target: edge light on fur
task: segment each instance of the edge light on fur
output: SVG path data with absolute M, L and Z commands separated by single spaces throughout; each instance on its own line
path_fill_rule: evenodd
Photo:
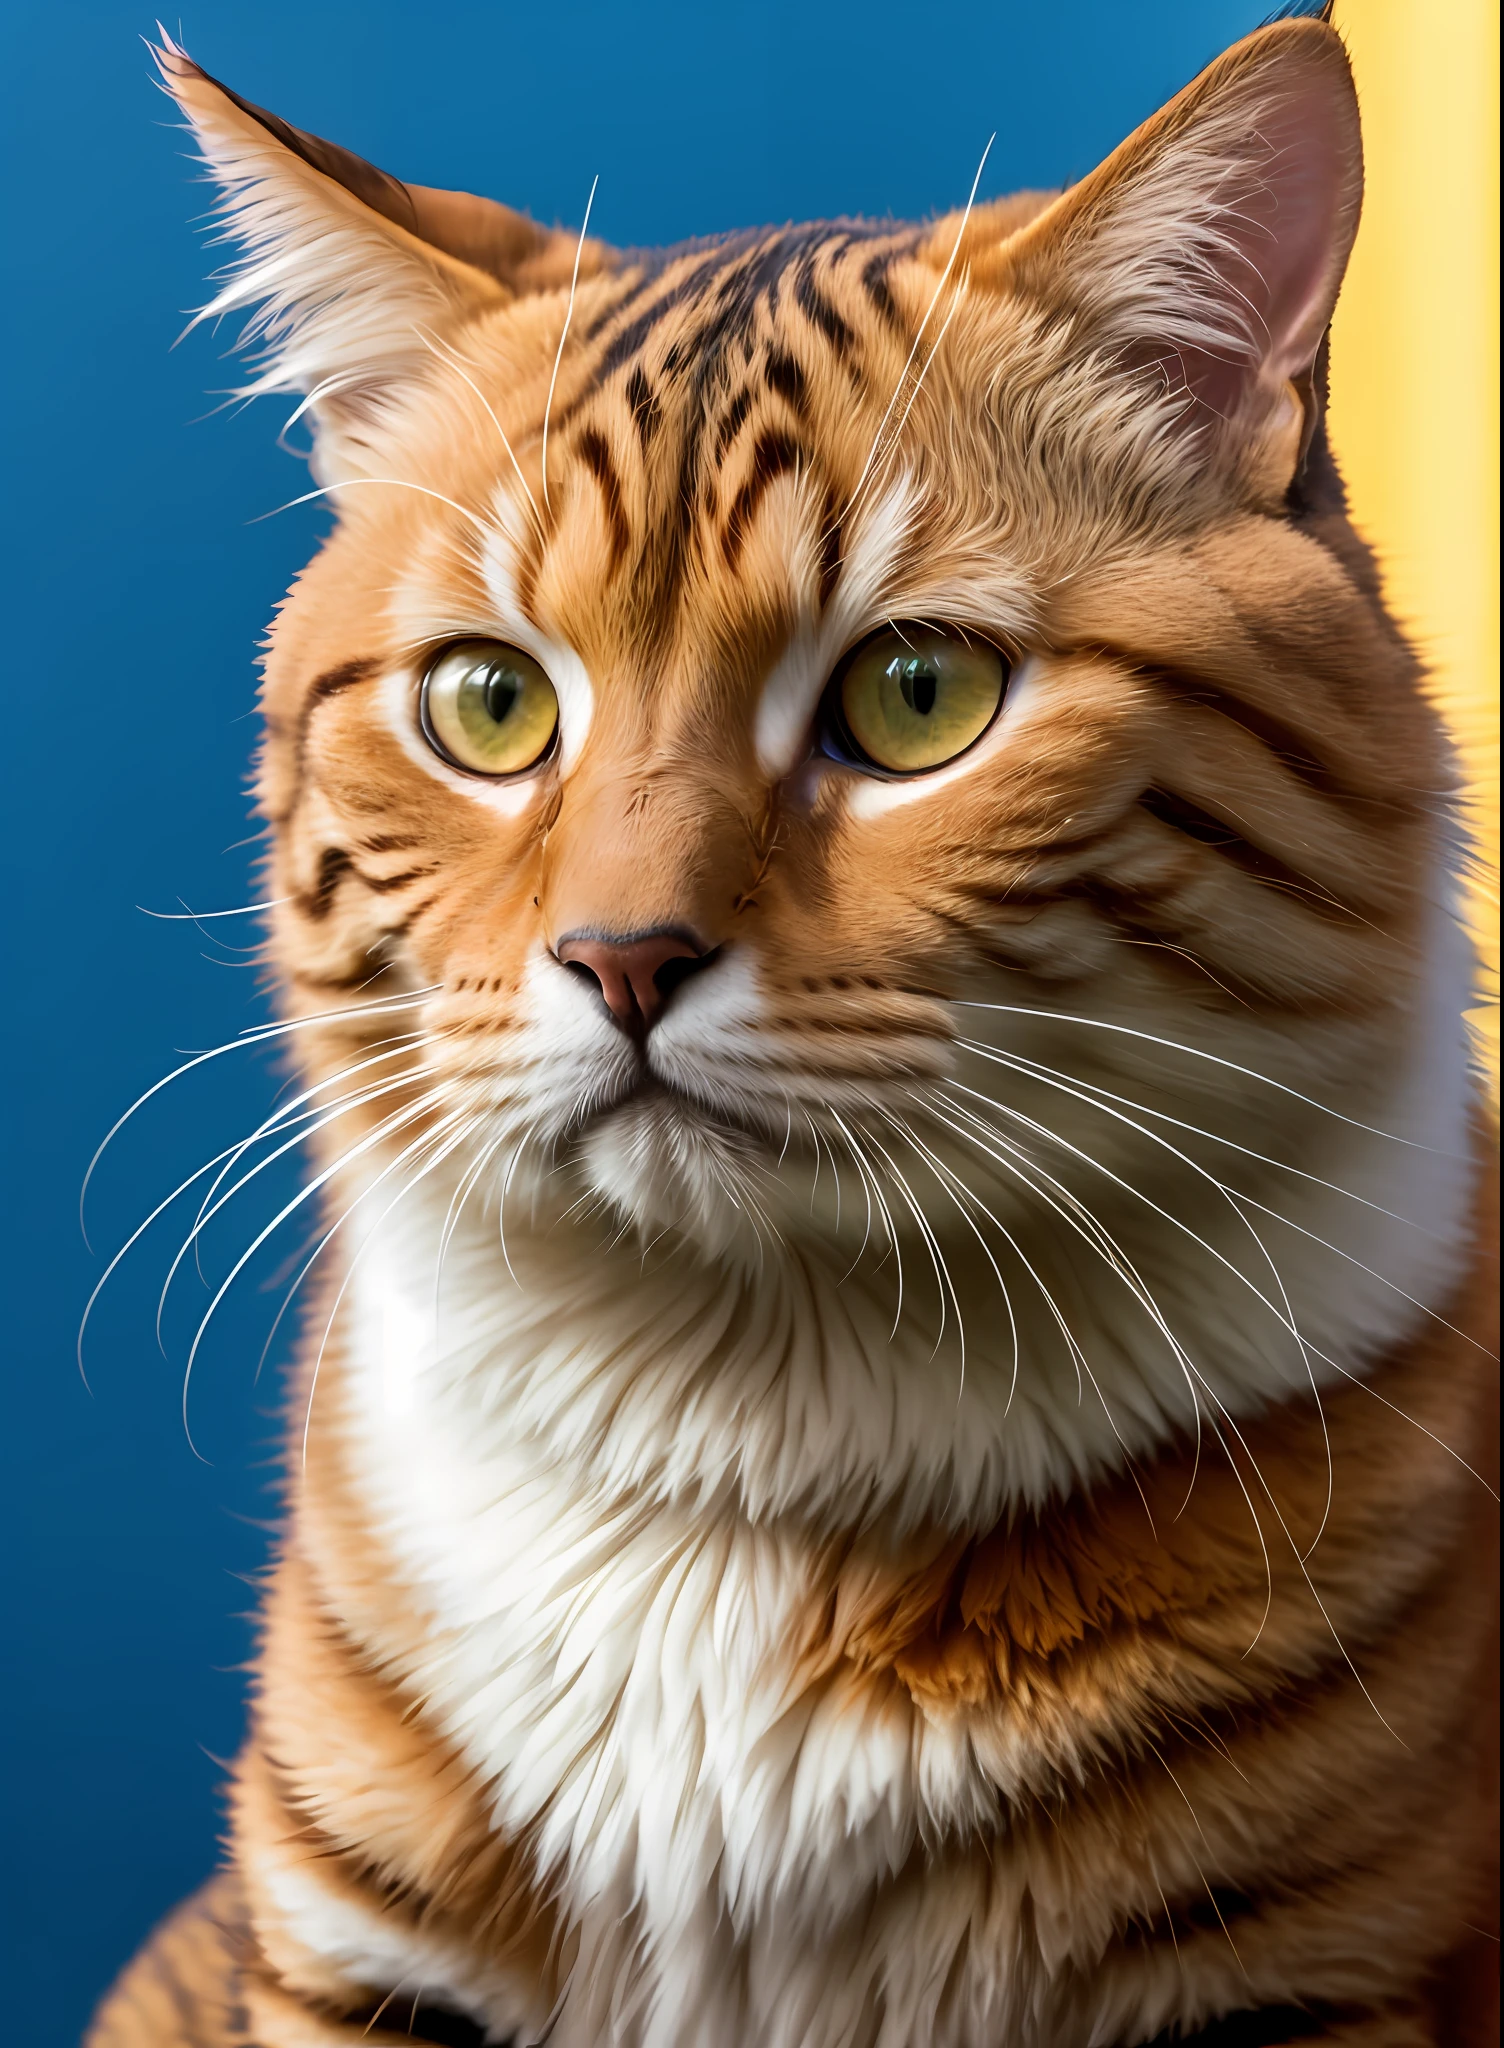
M 235 98 L 164 39 L 160 68 L 198 138 L 240 258 L 208 312 L 247 314 L 253 390 L 296 395 L 339 519 L 272 631 L 257 798 L 271 826 L 269 948 L 295 1035 L 327 1224 L 290 1400 L 287 1523 L 263 1596 L 252 1727 L 233 1774 L 227 1867 L 143 1951 L 99 2013 L 90 2048 L 287 2048 L 417 2039 L 580 2048 L 1218 2048 L 1329 2039 L 1357 2048 L 1481 2048 L 1498 2036 L 1490 1973 L 1495 1379 L 1493 1153 L 1463 1026 L 1475 963 L 1458 926 L 1450 760 L 1411 651 L 1384 612 L 1325 441 L 1324 337 L 1358 221 L 1362 148 L 1343 46 L 1323 22 L 1285 21 L 1239 43 L 1071 191 L 985 203 L 924 227 L 819 223 L 642 256 L 539 228 L 492 202 L 411 187 Z M 906 620 L 989 639 L 1011 679 L 992 727 L 932 774 L 890 777 L 846 746 L 828 702 L 845 653 Z M 417 717 L 425 667 L 455 637 L 521 645 L 555 682 L 560 736 L 522 776 L 487 782 L 436 757 Z

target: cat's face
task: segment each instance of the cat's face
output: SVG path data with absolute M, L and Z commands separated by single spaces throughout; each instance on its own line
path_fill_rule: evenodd
M 1096 980 L 1122 950 L 1090 896 L 1090 878 L 1116 868 L 1145 915 L 1195 867 L 1137 803 L 1163 749 L 1171 710 L 1135 673 L 1140 651 L 1066 623 L 1088 584 L 1171 559 L 1186 524 L 1121 393 L 1096 398 L 1027 308 L 990 295 L 947 301 L 943 240 L 815 232 L 682 259 L 638 292 L 612 278 L 582 287 L 573 314 L 585 339 L 555 393 L 545 507 L 540 450 L 554 333 L 510 306 L 473 324 L 404 433 L 399 483 L 364 487 L 279 625 L 272 669 L 268 801 L 283 817 L 284 940 L 294 966 L 369 980 L 373 944 L 394 933 L 412 980 L 431 987 L 435 1052 L 458 1093 L 548 1162 L 570 1153 L 588 1181 L 651 1233 L 674 1223 L 718 1244 L 768 1204 L 783 1227 L 807 1204 L 815 1147 L 833 1147 L 862 1216 L 855 1146 L 877 1160 L 955 1062 L 959 995 L 1027 1001 L 1032 972 L 1058 987 Z M 927 314 L 947 342 L 916 400 L 904 367 Z M 1089 425 L 1120 444 L 1106 474 L 1084 451 Z M 1038 416 L 1065 403 L 1075 412 L 1076 445 Z M 795 1208 L 776 1198 L 779 1159 Z
M 479 1175 L 545 1180 L 640 1232 L 743 1255 L 800 1232 L 840 1239 L 1001 1228 L 1070 1196 L 1073 1139 L 1039 1166 L 1037 1124 L 1077 1126 L 1070 1088 L 1152 1087 L 1142 1048 L 1158 1037 L 1214 1053 L 1154 1100 L 1235 1106 L 1241 1134 L 1289 1148 L 1306 1113 L 1240 1070 L 1361 1087 L 1412 976 L 1431 830 L 1415 795 L 1436 770 L 1432 729 L 1381 617 L 1312 507 L 1326 485 L 1312 368 L 1356 219 L 1358 168 L 1350 86 L 1329 32 L 1293 22 L 1215 69 L 1064 200 L 1000 202 L 916 231 L 834 226 L 750 236 L 645 265 L 600 249 L 533 235 L 522 267 L 471 268 L 430 193 L 395 228 L 322 174 L 185 71 L 174 81 L 247 219 L 273 188 L 310 283 L 238 286 L 241 304 L 273 296 L 271 374 L 309 393 L 341 523 L 278 619 L 268 666 L 263 802 L 275 825 L 276 952 L 300 1008 L 360 1010 L 365 1041 L 385 1032 L 381 999 L 420 989 L 427 1110 Z M 1096 1100 L 1094 1154 L 1121 1160 L 1128 1139 Z M 360 299 L 376 248 L 391 271 L 384 292 Z

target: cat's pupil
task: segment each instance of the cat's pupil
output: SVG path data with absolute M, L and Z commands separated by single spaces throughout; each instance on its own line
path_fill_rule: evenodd
M 493 666 L 484 671 L 483 691 L 487 716 L 496 724 L 502 723 L 513 709 L 522 690 L 522 683 L 515 671 L 507 667 Z
M 928 717 L 933 710 L 937 696 L 938 678 L 934 670 L 923 661 L 916 658 L 903 663 L 898 677 L 901 694 L 907 706 L 921 717 Z

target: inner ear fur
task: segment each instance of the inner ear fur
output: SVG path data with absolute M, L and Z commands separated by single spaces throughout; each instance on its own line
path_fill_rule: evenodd
M 372 471 L 385 421 L 434 362 L 432 340 L 478 312 L 526 293 L 567 287 L 578 255 L 582 277 L 614 266 L 616 257 L 606 246 L 538 225 L 519 212 L 475 195 L 405 184 L 369 162 L 250 103 L 211 77 L 166 35 L 154 53 L 164 85 L 187 118 L 210 175 L 220 189 L 222 238 L 238 245 L 241 255 L 199 322 L 244 311 L 241 345 L 252 350 L 254 374 L 240 396 L 277 392 L 299 396 L 314 428 L 316 472 L 333 483 Z
M 1309 18 L 1275 23 L 1235 45 L 1113 152 L 1099 168 L 991 253 L 970 253 L 972 276 L 1074 315 L 1088 344 L 1169 393 L 1168 417 L 1204 449 L 1229 451 L 1258 494 L 1283 496 L 1300 466 L 1318 421 L 1314 371 L 1357 229 L 1364 181 L 1358 106 L 1346 53 L 1334 28 Z

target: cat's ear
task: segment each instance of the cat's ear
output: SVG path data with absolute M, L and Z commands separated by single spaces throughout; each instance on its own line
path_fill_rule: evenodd
M 186 117 L 212 179 L 219 186 L 222 235 L 241 252 L 200 321 L 245 313 L 240 343 L 252 351 L 252 378 L 239 395 L 296 394 L 313 429 L 315 470 L 325 483 L 373 472 L 390 418 L 434 363 L 436 343 L 464 319 L 525 292 L 567 285 L 577 256 L 584 276 L 612 261 L 609 251 L 565 233 L 547 231 L 512 209 L 471 195 L 404 184 L 360 158 L 252 105 L 208 76 L 164 33 L 154 54 L 165 86 Z
M 1272 24 L 1236 45 L 999 252 L 1009 284 L 1080 314 L 1091 342 L 1170 388 L 1172 430 L 1191 430 L 1203 452 L 1225 452 L 1261 495 L 1282 496 L 1300 466 L 1316 424 L 1315 368 L 1357 228 L 1363 179 L 1358 106 L 1346 54 L 1337 33 L 1321 20 L 1293 19 Z

